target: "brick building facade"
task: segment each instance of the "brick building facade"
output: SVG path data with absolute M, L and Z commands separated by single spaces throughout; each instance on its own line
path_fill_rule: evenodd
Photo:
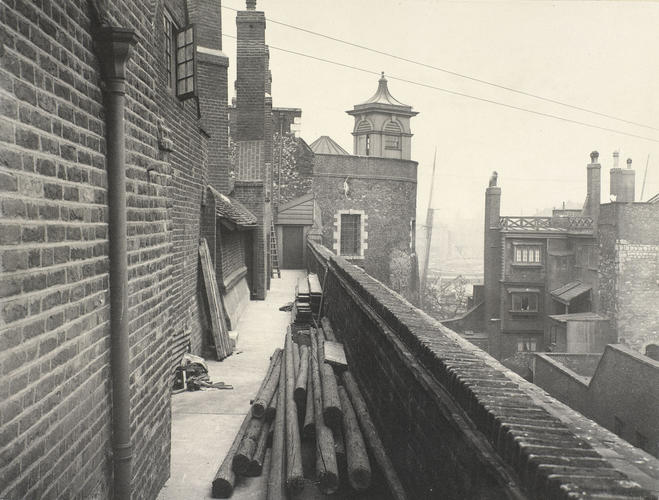
M 484 281 L 484 330 L 488 331 L 490 353 L 498 359 L 507 359 L 515 354 L 543 351 L 587 353 L 601 353 L 608 343 L 624 343 L 642 354 L 659 342 L 659 316 L 656 309 L 649 305 L 659 301 L 659 290 L 656 283 L 659 234 L 659 204 L 634 202 L 634 172 L 628 159 L 628 169 L 618 169 L 616 153 L 611 173 L 611 203 L 601 203 L 601 166 L 598 162 L 598 155 L 595 151 L 587 168 L 587 197 L 581 212 L 554 210 L 552 217 L 502 217 L 499 212 L 501 189 L 493 184 L 486 189 Z
M 218 208 L 215 198 L 230 191 L 226 108 L 228 59 L 221 51 L 221 7 L 212 0 L 121 1 L 40 3 L 11 0 L 1 6 L 0 125 L 0 259 L 3 279 L 0 288 L 0 368 L 5 388 L 0 403 L 0 498 L 105 498 L 132 488 L 132 498 L 154 498 L 169 474 L 170 424 L 169 396 L 172 371 L 185 349 L 201 354 L 208 337 L 200 281 L 198 249 L 200 235 L 210 241 L 222 290 L 236 286 L 239 295 L 250 297 L 244 282 L 252 265 L 250 221 L 235 225 L 236 213 Z M 125 356 L 112 355 L 119 332 L 114 322 L 126 329 Z M 125 243 L 125 282 L 118 281 L 113 269 L 123 267 L 115 249 Z M 117 358 L 126 363 L 126 383 L 120 386 L 115 379 Z M 255 188 L 248 183 L 237 192 L 252 201 Z M 115 222 L 116 213 L 126 218 L 125 238 Z M 114 481 L 127 469 L 129 478 L 121 487 Z M 127 419 L 120 431 L 111 423 L 126 414 Z M 114 406 L 124 394 L 127 403 L 121 411 Z M 111 188 L 119 176 L 126 188 Z M 124 440 L 113 444 L 113 436 L 124 433 Z M 254 204 L 254 212 L 263 213 L 263 204 Z M 126 171 L 117 177 L 115 165 Z

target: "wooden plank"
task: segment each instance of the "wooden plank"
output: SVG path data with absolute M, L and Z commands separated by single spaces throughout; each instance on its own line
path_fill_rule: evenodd
M 219 361 L 230 355 L 232 350 L 226 326 L 226 321 L 218 287 L 208 245 L 206 239 L 202 239 L 199 248 L 199 252 L 204 282 L 211 320 L 211 328 L 215 345 L 216 354 Z
M 324 343 L 324 353 L 325 361 L 330 364 L 336 366 L 345 368 L 347 366 L 347 362 L 345 352 L 342 344 L 337 342 L 326 340 Z

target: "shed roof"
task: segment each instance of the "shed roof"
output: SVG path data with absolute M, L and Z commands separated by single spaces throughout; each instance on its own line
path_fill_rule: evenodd
M 565 304 L 569 304 L 571 300 L 581 295 L 590 291 L 592 287 L 584 284 L 580 281 L 573 281 L 562 286 L 552 291 L 551 292 L 552 297 L 559 301 Z
M 583 312 L 579 313 L 573 313 L 557 315 L 549 315 L 550 318 L 560 322 L 565 323 L 569 321 L 606 321 L 609 319 L 605 317 L 593 312 Z

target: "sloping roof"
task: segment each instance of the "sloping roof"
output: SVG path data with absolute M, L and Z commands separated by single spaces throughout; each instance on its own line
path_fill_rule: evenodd
M 384 104 L 396 106 L 411 107 L 399 101 L 392 96 L 388 89 L 387 81 L 385 77 L 383 72 L 379 82 L 378 88 L 375 94 L 370 98 L 362 103 L 360 104 Z
M 277 224 L 284 225 L 313 225 L 314 221 L 314 209 L 315 197 L 314 193 L 307 193 L 280 206 L 277 212 Z
M 592 287 L 586 285 L 579 281 L 573 281 L 558 288 L 558 289 L 551 291 L 551 295 L 557 300 L 565 304 L 569 304 L 570 301 L 579 296 L 590 291 Z
M 584 312 L 580 313 L 573 313 L 557 315 L 549 315 L 550 318 L 561 322 L 574 321 L 607 321 L 607 318 L 593 312 Z
M 310 144 L 310 147 L 313 152 L 319 154 L 344 155 L 349 155 L 349 153 L 337 143 L 332 139 L 329 136 L 323 135 Z
M 237 225 L 243 227 L 252 227 L 256 225 L 258 219 L 244 205 L 237 200 L 229 197 L 213 190 L 214 192 L 216 204 L 216 216 L 218 217 L 227 219 Z
M 649 199 L 648 198 L 647 203 L 654 204 L 659 204 L 659 193 L 656 194 Z

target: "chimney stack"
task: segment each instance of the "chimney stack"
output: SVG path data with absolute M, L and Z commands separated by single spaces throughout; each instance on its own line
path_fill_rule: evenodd
M 493 172 L 489 185 L 486 190 L 485 197 L 484 238 L 484 298 L 485 320 L 489 338 L 489 353 L 499 360 L 501 352 L 501 337 L 498 325 L 490 320 L 499 318 L 499 292 L 501 273 L 501 249 L 500 218 L 501 188 L 497 186 L 497 173 Z
M 596 151 L 592 151 L 590 155 L 591 162 L 587 166 L 587 196 L 583 211 L 585 216 L 590 216 L 596 224 L 599 215 L 601 196 L 601 166 L 598 160 L 600 154 Z
M 635 171 L 631 168 L 632 162 L 631 158 L 627 159 L 627 168 L 625 169 L 618 167 L 617 159 L 614 152 L 614 166 L 610 171 L 610 192 L 612 201 L 627 203 L 635 201 Z

